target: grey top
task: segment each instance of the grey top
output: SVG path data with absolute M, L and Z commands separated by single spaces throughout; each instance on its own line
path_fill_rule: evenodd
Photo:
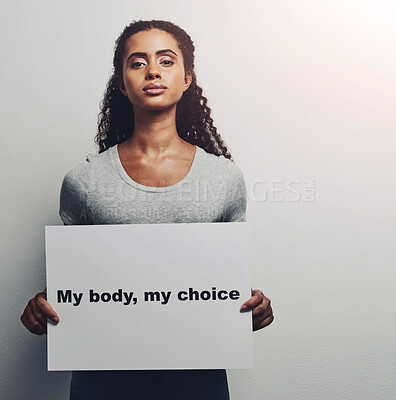
M 180 181 L 172 186 L 162 187 L 152 187 L 137 183 L 128 176 L 121 163 L 116 145 L 100 154 L 88 155 L 86 160 L 67 173 L 63 181 L 60 199 L 60 216 L 65 224 L 128 224 L 151 223 L 191 223 L 245 221 L 246 203 L 246 190 L 244 178 L 239 168 L 231 161 L 221 156 L 212 155 L 197 146 L 193 162 L 187 175 Z

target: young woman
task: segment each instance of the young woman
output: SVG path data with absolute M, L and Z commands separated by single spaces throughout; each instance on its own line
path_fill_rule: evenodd
M 214 126 L 206 100 L 197 84 L 194 69 L 194 46 L 188 34 L 176 25 L 163 21 L 137 21 L 126 27 L 116 42 L 114 58 L 114 73 L 109 80 L 99 116 L 97 141 L 100 153 L 89 157 L 66 175 L 61 189 L 60 216 L 65 224 L 105 224 L 245 221 L 246 191 L 242 174 L 232 161 L 230 153 Z M 229 398 L 226 374 L 224 370 L 180 370 L 176 371 L 105 371 L 73 372 L 70 399 L 190 399 L 220 400 Z M 30 300 L 21 318 L 24 325 L 35 334 L 46 334 L 46 319 L 59 322 L 59 318 L 48 302 L 44 291 Z M 260 290 L 252 290 L 252 297 L 241 306 L 241 311 L 252 310 L 254 331 L 271 324 L 273 317 L 270 301 Z

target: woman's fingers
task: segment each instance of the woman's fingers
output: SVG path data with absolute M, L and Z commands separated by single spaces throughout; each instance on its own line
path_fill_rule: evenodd
M 242 312 L 251 310 L 258 306 L 262 301 L 262 292 L 257 290 L 253 290 L 255 291 L 252 291 L 252 297 L 248 299 L 248 300 L 244 302 L 240 309 Z
M 253 331 L 256 331 L 265 327 L 269 325 L 273 322 L 274 318 L 274 316 L 272 315 L 260 321 L 253 321 Z
M 253 317 L 265 316 L 269 316 L 270 312 L 272 315 L 271 301 L 264 294 L 262 295 L 261 296 L 260 303 L 253 309 L 252 313 Z
M 253 330 L 255 331 L 263 328 L 267 326 L 273 322 L 274 318 L 270 300 L 264 294 L 261 304 L 255 308 L 252 312 L 253 320 Z
M 31 332 L 38 335 L 41 335 L 46 332 L 46 322 L 42 315 L 39 312 L 37 308 L 36 299 L 32 298 L 28 303 L 21 317 L 21 321 L 26 328 Z
M 261 329 L 271 324 L 274 319 L 271 303 L 270 299 L 265 296 L 260 290 L 252 290 L 252 297 L 244 303 L 241 308 L 241 311 L 247 311 L 252 310 L 252 323 L 254 331 Z
M 46 299 L 46 293 L 42 292 L 37 294 L 34 298 L 30 299 L 20 319 L 24 326 L 31 332 L 35 334 L 40 335 L 47 333 L 47 318 L 49 318 L 56 323 L 60 321 L 58 316 Z
M 39 335 L 46 333 L 46 324 L 43 324 L 41 320 L 37 319 L 38 318 L 31 317 L 25 313 L 21 316 L 21 320 L 24 326 L 32 333 Z
M 58 316 L 50 304 L 47 302 L 46 297 L 46 293 L 40 293 L 36 295 L 38 308 L 43 316 L 50 319 L 54 322 L 57 323 L 59 322 L 59 318 Z M 39 296 L 40 294 L 45 295 L 43 296 Z

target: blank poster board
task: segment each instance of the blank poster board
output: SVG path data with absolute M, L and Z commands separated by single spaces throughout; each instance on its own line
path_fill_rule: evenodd
M 249 227 L 247 223 L 210 223 L 202 224 L 104 225 L 80 226 L 46 226 L 47 299 L 61 318 L 57 325 L 48 322 L 48 370 L 105 370 L 253 368 L 253 354 L 251 312 L 240 313 L 240 305 L 250 297 L 250 250 Z

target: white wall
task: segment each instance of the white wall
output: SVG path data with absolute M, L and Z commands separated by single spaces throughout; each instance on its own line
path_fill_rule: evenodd
M 98 108 L 110 70 L 114 39 L 132 19 L 169 19 L 185 28 L 196 42 L 198 78 L 212 106 L 216 123 L 246 176 L 250 193 L 248 217 L 254 229 L 254 286 L 262 288 L 273 301 L 275 323 L 255 336 L 256 369 L 229 372 L 232 399 L 266 399 L 275 400 L 392 399 L 396 390 L 395 295 L 396 274 L 394 266 L 395 187 L 394 183 L 396 82 L 395 77 L 396 4 L 390 0 L 217 1 L 213 6 L 207 1 L 188 2 L 78 1 L 58 2 L 3 1 L 0 15 L 2 144 L 1 169 L 1 333 L 0 398 L 23 400 L 67 399 L 69 373 L 46 373 L 46 339 L 29 334 L 18 321 L 27 300 L 44 287 L 44 225 L 60 223 L 57 212 L 60 183 L 66 171 L 94 150 L 93 139 Z M 309 199 L 309 183 L 314 181 L 314 199 Z

